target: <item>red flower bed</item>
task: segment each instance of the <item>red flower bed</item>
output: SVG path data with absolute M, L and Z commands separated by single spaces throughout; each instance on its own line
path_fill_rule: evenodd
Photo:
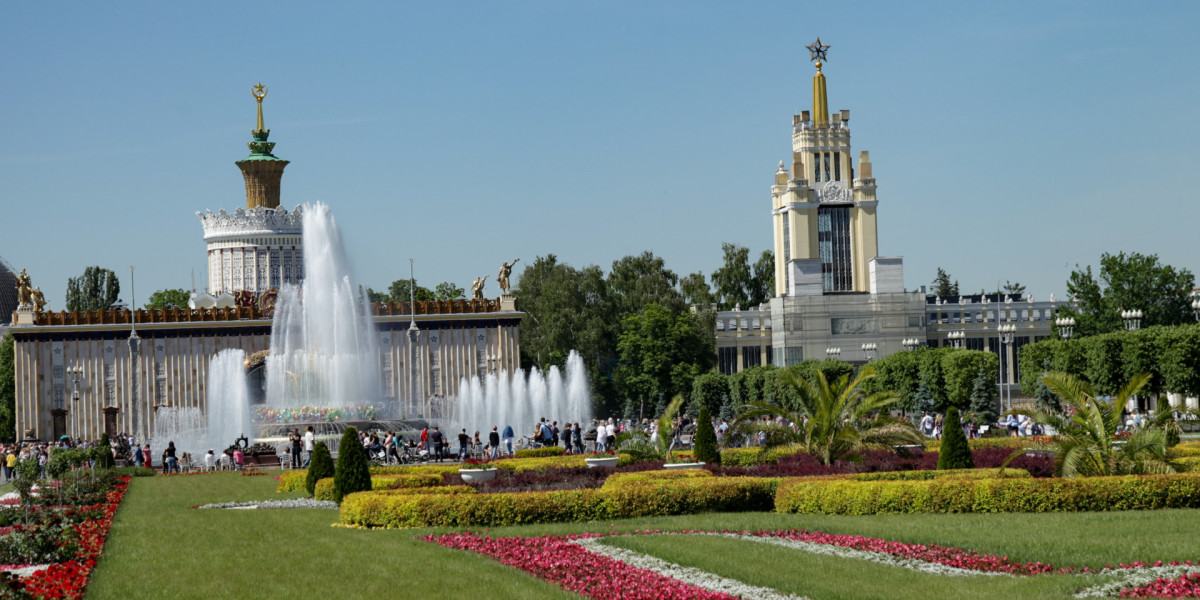
M 24 590 L 36 598 L 47 599 L 82 599 L 89 576 L 99 557 L 116 511 L 128 487 L 130 477 L 118 477 L 114 490 L 107 493 L 103 514 L 100 518 L 87 520 L 75 526 L 80 538 L 80 552 L 73 560 L 54 564 L 19 581 Z
M 1200 573 L 1189 573 L 1176 578 L 1160 578 L 1145 586 L 1124 590 L 1120 593 L 1120 597 L 1127 598 L 1177 598 L 1200 597 Z
M 593 553 L 569 541 L 569 537 L 556 536 L 497 538 L 483 537 L 467 533 L 444 535 L 432 535 L 420 538 L 446 547 L 470 551 L 488 556 L 503 564 L 518 568 L 538 578 L 558 585 L 564 589 L 593 599 L 634 600 L 733 600 L 732 596 L 685 583 L 647 570 L 631 566 L 621 561 Z

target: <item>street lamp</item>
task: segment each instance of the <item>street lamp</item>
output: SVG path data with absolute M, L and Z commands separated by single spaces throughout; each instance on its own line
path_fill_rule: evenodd
M 1057 327 L 1060 337 L 1064 340 L 1069 340 L 1073 334 L 1073 329 L 1076 323 L 1075 319 L 1071 317 L 1061 317 L 1055 320 L 1055 324 Z
M 77 364 L 66 368 L 66 373 L 73 385 L 73 400 L 77 406 L 80 399 L 79 390 L 79 383 L 84 374 L 84 370 L 82 366 Z
M 873 342 L 863 343 L 861 348 L 866 355 L 868 363 L 874 360 L 877 352 L 878 347 L 877 343 Z
M 958 349 L 962 349 L 966 336 L 965 330 L 956 330 L 948 333 L 947 337 L 951 343 L 952 347 Z
M 414 262 L 411 257 L 408 261 L 410 265 L 410 325 L 407 331 L 409 342 L 408 363 L 409 367 L 408 372 L 409 385 L 408 396 L 408 412 L 407 416 L 411 417 L 416 409 L 418 402 L 418 388 L 416 379 L 417 373 L 417 345 L 420 331 L 415 321 L 415 291 Z
M 1133 310 L 1121 310 L 1121 317 L 1124 321 L 1125 329 L 1131 331 L 1140 329 L 1141 321 L 1144 315 L 1142 310 L 1137 309 Z
M 489 355 L 487 358 L 488 365 L 488 369 L 491 374 L 495 374 L 497 372 L 499 363 L 500 361 L 500 357 L 496 355 Z
M 1191 304 L 1195 318 L 1200 322 L 1200 297 L 1195 297 Z
M 1010 323 L 998 325 L 997 330 L 1001 345 L 1000 352 L 1000 367 L 1001 386 L 1000 390 L 1002 399 L 1007 388 L 1007 395 L 1006 410 L 1011 410 L 1011 387 L 1006 380 L 1006 374 L 1003 366 L 1005 357 L 1013 342 L 1015 332 L 1017 328 L 1016 324 Z M 1009 367 L 1011 370 L 1011 359 Z
M 906 338 L 902 340 L 902 345 L 906 350 L 911 351 L 920 346 L 921 342 L 916 338 Z
M 840 359 L 841 351 L 841 347 L 827 347 L 825 351 L 827 358 L 832 359 Z

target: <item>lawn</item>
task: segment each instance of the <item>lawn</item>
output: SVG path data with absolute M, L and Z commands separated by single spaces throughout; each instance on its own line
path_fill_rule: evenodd
M 89 598 L 268 598 L 312 596 L 421 598 L 566 598 L 575 596 L 485 558 L 413 539 L 434 530 L 373 531 L 331 527 L 338 517 L 329 510 L 193 510 L 189 506 L 211 502 L 294 497 L 298 494 L 276 494 L 274 478 L 220 474 L 199 476 L 135 478 L 115 520 L 106 548 L 89 585 Z M 878 537 L 902 542 L 935 543 L 1008 556 L 1014 560 L 1094 567 L 1133 561 L 1200 560 L 1200 542 L 1193 534 L 1200 528 L 1200 509 L 1145 512 L 993 515 L 974 514 L 844 517 L 758 513 L 696 515 L 585 524 L 557 524 L 493 529 L 493 537 L 595 531 L 714 529 L 752 530 L 797 528 Z M 797 550 L 717 537 L 639 536 L 614 538 L 606 542 L 738 580 L 820 600 L 839 598 L 960 598 L 1066 597 L 1097 579 L 1079 576 L 997 577 L 941 577 L 858 560 L 813 555 Z

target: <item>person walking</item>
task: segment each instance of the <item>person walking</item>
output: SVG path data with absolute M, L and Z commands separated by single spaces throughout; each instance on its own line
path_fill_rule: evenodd
M 494 459 L 497 457 L 500 441 L 500 436 L 495 425 L 489 434 L 489 440 L 488 442 L 489 452 L 488 459 Z
M 565 422 L 561 433 L 565 454 L 571 454 L 572 438 L 571 422 Z
M 315 432 L 313 426 L 308 426 L 304 435 L 304 450 L 306 454 L 303 466 L 306 467 L 310 464 L 311 459 L 315 446 Z
M 142 457 L 144 465 L 148 468 L 153 468 L 152 461 L 151 449 L 148 443 L 143 446 L 142 452 Z
M 458 455 L 458 459 L 461 463 L 467 456 L 467 449 L 470 442 L 470 436 L 467 434 L 466 429 L 462 429 L 458 436 L 458 440 L 460 447 Z
M 511 425 L 507 425 L 503 431 L 502 437 L 505 445 L 506 455 L 512 456 L 513 452 L 513 440 L 515 436 L 515 433 Z

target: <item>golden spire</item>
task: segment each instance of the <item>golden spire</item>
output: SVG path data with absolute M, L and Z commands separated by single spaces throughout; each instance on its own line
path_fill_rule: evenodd
M 252 95 L 257 99 L 257 124 L 256 131 L 264 131 L 265 129 L 262 108 L 262 102 L 268 91 L 267 87 L 260 82 L 256 85 L 252 87 Z
M 810 52 L 810 60 L 814 60 L 817 71 L 813 80 L 813 110 L 812 121 L 814 126 L 828 124 L 829 114 L 827 98 L 825 77 L 821 71 L 822 60 L 827 60 L 827 51 L 831 46 L 822 44 L 819 37 L 814 43 L 806 47 Z

